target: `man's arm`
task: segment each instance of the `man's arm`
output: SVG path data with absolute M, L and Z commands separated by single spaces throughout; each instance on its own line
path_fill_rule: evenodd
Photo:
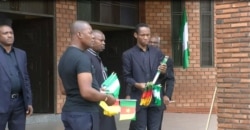
M 61 79 L 59 77 L 58 81 L 59 79 L 59 88 L 62 95 L 66 95 L 66 93 Z
M 123 54 L 122 59 L 122 61 L 123 65 L 122 63 L 123 71 L 124 81 L 125 81 L 127 85 L 132 87 L 133 86 L 141 90 L 144 90 L 146 83 L 137 83 L 134 79 L 132 75 L 132 67 L 131 63 L 132 63 L 131 59 L 128 54 Z
M 23 70 L 24 74 L 24 82 L 25 88 L 27 95 L 27 97 L 28 105 L 32 105 L 32 98 L 31 87 L 29 75 L 27 69 L 27 61 L 26 54 L 25 52 L 24 59 L 24 65 L 25 63 L 24 68 L 24 72 Z
M 96 102 L 101 101 L 105 101 L 108 105 L 112 105 L 114 104 L 116 100 L 113 96 L 101 93 L 92 87 L 92 77 L 91 73 L 83 72 L 85 73 L 79 73 L 77 76 L 78 83 L 80 91 L 81 96 L 85 99 L 90 101 L 94 101 Z
M 127 85 L 131 86 L 135 84 L 136 82 L 132 77 L 132 72 L 131 59 L 130 59 L 128 54 L 123 54 L 122 57 L 122 63 L 123 73 L 124 81 L 125 81 Z
M 167 64 L 166 79 L 165 83 L 166 91 L 163 92 L 164 96 L 167 96 L 171 101 L 172 95 L 174 88 L 175 79 L 173 65 L 174 67 L 173 62 L 173 60 L 169 58 Z
M 32 96 L 31 87 L 30 80 L 27 68 L 27 61 L 26 52 L 24 55 L 24 65 L 25 63 L 24 68 L 24 82 L 25 88 L 27 95 L 27 99 L 28 107 L 26 111 L 26 115 L 29 116 L 31 116 L 33 113 L 32 100 Z
M 124 98 L 129 99 L 130 99 L 131 87 L 132 86 L 126 85 L 126 97 Z

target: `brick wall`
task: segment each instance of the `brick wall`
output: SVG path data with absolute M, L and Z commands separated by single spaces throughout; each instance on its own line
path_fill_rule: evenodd
M 152 35 L 159 35 L 161 38 L 161 47 L 162 51 L 166 52 L 166 55 L 170 55 L 170 57 L 172 53 L 171 44 L 171 12 L 170 3 L 168 0 L 167 2 L 161 1 L 155 1 L 157 2 L 151 1 L 147 1 L 145 6 L 145 15 L 146 23 L 150 25 Z
M 216 22 L 216 34 L 215 32 L 216 39 L 217 49 L 216 47 L 218 58 L 217 56 L 218 79 L 217 77 L 218 87 L 218 92 L 217 96 L 218 100 L 218 130 L 250 130 L 250 78 L 250 68 L 249 64 L 250 60 L 249 54 L 250 50 L 250 2 L 244 1 L 246 2 L 234 0 L 229 1 L 222 0 L 215 2 Z
M 216 68 L 200 68 L 200 34 L 199 27 L 200 21 L 199 17 L 200 15 L 199 6 L 199 2 L 195 1 L 186 1 L 185 6 L 187 11 L 189 28 L 190 57 L 190 67 L 185 70 L 179 67 L 174 68 L 176 80 L 175 88 L 173 98 L 176 102 L 169 105 L 167 110 L 170 112 L 183 112 L 208 113 L 211 105 L 212 98 L 216 84 Z M 146 21 L 151 27 L 152 34 L 159 34 L 162 38 L 161 50 L 167 55 L 172 56 L 171 35 L 171 1 L 147 1 L 145 6 L 146 12 Z M 216 102 L 214 106 L 216 112 Z
M 76 20 L 76 2 L 72 1 L 61 0 L 57 0 L 56 3 L 56 44 L 57 48 L 56 49 L 57 56 L 56 54 L 57 64 L 62 54 L 65 50 L 69 44 L 70 40 L 70 24 L 74 21 Z M 62 107 L 64 103 L 65 99 L 65 96 L 60 94 L 59 85 L 61 85 L 59 82 L 59 77 L 57 74 L 57 80 L 56 99 L 56 113 L 61 113 Z M 55 71 L 57 72 L 57 66 Z

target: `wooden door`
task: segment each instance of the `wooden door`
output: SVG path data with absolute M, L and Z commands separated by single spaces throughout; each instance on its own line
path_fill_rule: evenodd
M 14 46 L 22 49 L 26 51 L 28 60 L 28 69 L 30 77 L 31 82 L 31 86 L 33 97 L 33 105 L 35 113 L 54 113 L 54 84 L 53 79 L 54 75 L 53 70 L 53 59 L 54 61 L 53 52 L 53 18 L 37 18 L 35 19 L 13 20 L 13 28 L 15 36 L 15 41 Z

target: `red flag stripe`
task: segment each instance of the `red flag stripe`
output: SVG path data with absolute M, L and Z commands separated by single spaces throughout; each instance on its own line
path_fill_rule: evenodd
M 135 113 L 135 108 L 133 107 L 121 107 L 121 112 L 119 113 L 124 114 L 131 114 Z

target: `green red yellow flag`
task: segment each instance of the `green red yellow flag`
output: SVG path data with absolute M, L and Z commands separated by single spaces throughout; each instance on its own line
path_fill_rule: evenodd
M 121 109 L 120 114 L 120 120 L 136 120 L 136 100 L 130 99 L 120 99 L 120 105 Z

